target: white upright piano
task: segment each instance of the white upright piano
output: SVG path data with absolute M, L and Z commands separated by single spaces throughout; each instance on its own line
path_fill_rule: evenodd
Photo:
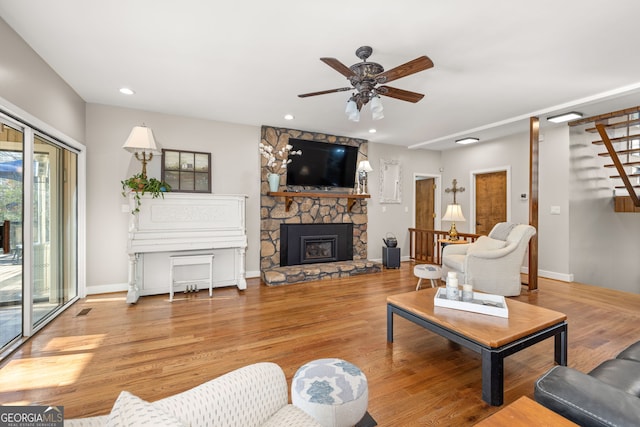
M 135 215 L 131 215 L 128 234 L 128 249 L 129 263 L 127 303 L 136 303 L 140 296 L 169 293 L 169 257 L 173 255 L 181 255 L 213 253 L 213 287 L 236 286 L 242 290 L 246 289 L 245 264 L 245 255 L 247 244 L 245 217 L 246 195 L 226 195 L 195 193 L 167 193 L 157 199 L 147 195 L 141 197 L 140 211 Z M 135 207 L 135 200 L 131 195 L 129 201 L 131 212 Z

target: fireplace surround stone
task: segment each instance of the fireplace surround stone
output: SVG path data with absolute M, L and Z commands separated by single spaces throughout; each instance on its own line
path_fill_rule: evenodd
M 284 197 L 270 197 L 265 158 L 261 160 L 261 232 L 260 265 L 262 279 L 268 285 L 298 282 L 348 276 L 352 274 L 362 274 L 381 270 L 379 263 L 367 261 L 367 199 L 356 199 L 350 210 L 348 199 L 337 197 L 292 197 L 291 205 L 286 209 Z M 353 223 L 353 260 L 318 264 L 306 264 L 303 270 L 300 266 L 280 266 L 280 227 L 282 223 L 292 224 Z M 261 126 L 261 142 L 278 150 L 288 143 L 289 138 L 297 138 L 359 147 L 358 162 L 367 158 L 367 141 L 365 140 L 290 129 Z M 281 176 L 279 191 L 286 191 L 285 177 Z M 344 189 L 343 193 L 353 191 L 353 189 Z

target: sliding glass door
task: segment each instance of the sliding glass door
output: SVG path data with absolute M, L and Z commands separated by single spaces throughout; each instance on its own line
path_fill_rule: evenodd
M 33 327 L 37 326 L 40 322 L 77 295 L 75 267 L 77 262 L 76 246 L 77 236 L 76 197 L 77 155 L 50 141 L 41 135 L 35 135 L 34 142 L 32 200 L 32 272 Z
M 17 125 L 10 126 L 7 122 L 0 121 L 0 219 L 2 246 L 0 250 L 0 349 L 22 335 L 23 307 L 22 303 L 23 289 L 23 267 L 22 263 L 23 255 L 22 229 L 23 225 L 23 165 L 24 135 L 22 129 Z
M 0 116 L 0 224 L 2 228 L 2 247 L 0 251 L 0 354 L 23 337 L 31 335 L 78 296 L 78 154 L 67 146 L 27 126 L 22 126 Z

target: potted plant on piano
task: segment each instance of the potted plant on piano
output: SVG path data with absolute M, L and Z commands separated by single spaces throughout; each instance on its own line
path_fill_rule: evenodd
M 138 214 L 141 203 L 141 196 L 147 193 L 151 194 L 153 198 L 164 197 L 165 192 L 171 191 L 171 186 L 164 181 L 159 180 L 155 178 L 148 178 L 141 173 L 133 176 L 125 180 L 121 181 L 122 187 L 122 195 L 125 197 L 132 193 L 135 201 L 135 207 L 131 214 Z

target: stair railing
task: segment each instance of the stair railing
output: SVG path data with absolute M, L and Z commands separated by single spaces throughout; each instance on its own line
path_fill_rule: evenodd
M 410 259 L 418 263 L 427 263 L 441 265 L 442 249 L 446 243 L 441 242 L 449 237 L 449 231 L 409 228 L 410 238 Z M 475 242 L 480 235 L 476 234 L 458 232 L 458 237 L 469 243 Z
M 619 154 L 616 150 L 607 133 L 605 127 L 602 123 L 597 123 L 596 128 L 601 138 L 603 143 L 607 150 L 619 175 L 619 177 L 622 181 L 635 207 L 640 207 L 640 201 L 634 187 L 629 178 L 626 171 L 619 158 Z

